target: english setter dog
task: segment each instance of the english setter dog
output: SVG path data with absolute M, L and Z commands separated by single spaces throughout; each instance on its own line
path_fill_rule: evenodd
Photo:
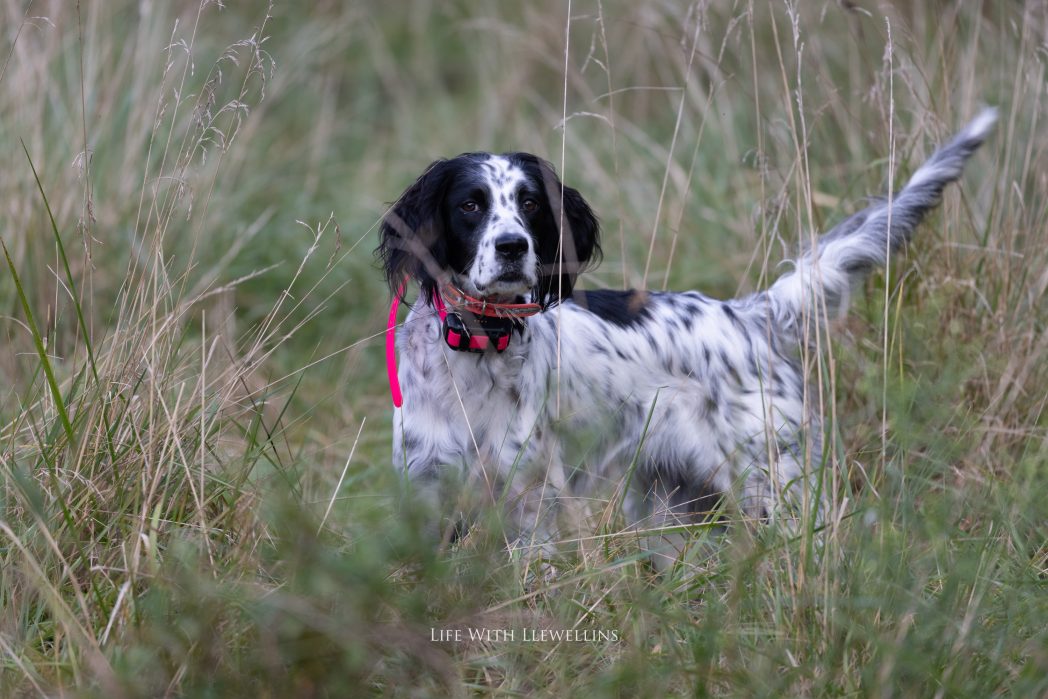
M 574 290 L 577 275 L 600 256 L 598 219 L 578 191 L 562 185 L 550 164 L 528 153 L 469 153 L 433 163 L 398 199 L 383 220 L 378 249 L 394 299 L 386 338 L 394 405 L 393 461 L 410 482 L 440 503 L 455 502 L 462 491 L 478 493 L 505 508 L 511 543 L 547 545 L 556 536 L 565 501 L 592 497 L 604 484 L 631 527 L 643 532 L 704 519 L 727 493 L 743 515 L 764 519 L 802 505 L 820 509 L 823 436 L 820 417 L 807 401 L 799 351 L 822 319 L 840 316 L 853 286 L 909 240 L 925 214 L 939 204 L 945 186 L 959 178 L 966 161 L 986 138 L 997 116 L 988 108 L 924 163 L 900 191 L 845 219 L 799 256 L 790 270 L 764 291 L 724 302 L 694 292 Z M 395 326 L 397 303 L 412 284 L 421 289 L 398 333 Z M 397 372 L 393 336 L 401 360 Z

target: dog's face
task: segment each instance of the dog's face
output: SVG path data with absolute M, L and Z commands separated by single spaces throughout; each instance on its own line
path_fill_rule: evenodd
M 547 229 L 545 217 L 549 210 L 539 202 L 545 198 L 539 184 L 524 175 L 523 170 L 504 158 L 492 157 L 462 168 L 453 173 L 443 204 L 450 267 L 466 291 L 475 295 L 513 298 L 527 293 L 537 284 L 539 273 L 536 236 Z
M 473 153 L 433 163 L 393 206 L 383 222 L 378 254 L 382 257 L 391 289 L 396 293 L 406 276 L 418 280 L 428 301 L 440 284 L 451 281 L 469 294 L 493 300 L 508 301 L 527 297 L 546 306 L 570 295 L 576 275 L 599 254 L 599 225 L 589 206 L 575 190 L 562 186 L 550 165 L 526 152 L 501 155 Z

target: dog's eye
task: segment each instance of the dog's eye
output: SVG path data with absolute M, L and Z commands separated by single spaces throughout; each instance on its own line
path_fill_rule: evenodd
M 533 213 L 538 210 L 539 206 L 537 201 L 530 198 L 526 198 L 522 203 L 522 207 L 525 212 L 529 213 Z
M 474 200 L 468 200 L 460 204 L 459 209 L 465 213 L 473 213 L 479 210 L 479 206 Z

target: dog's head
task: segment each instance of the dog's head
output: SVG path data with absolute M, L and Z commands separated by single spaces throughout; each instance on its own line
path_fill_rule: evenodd
M 471 153 L 433 163 L 401 196 L 383 219 L 377 251 L 384 264 L 387 280 L 395 295 L 407 276 L 420 283 L 423 298 L 432 303 L 433 292 L 448 280 L 470 295 L 495 301 L 511 301 L 527 298 L 546 307 L 570 296 L 578 273 L 600 257 L 598 220 L 578 191 L 562 185 L 551 165 L 528 153 L 492 154 Z

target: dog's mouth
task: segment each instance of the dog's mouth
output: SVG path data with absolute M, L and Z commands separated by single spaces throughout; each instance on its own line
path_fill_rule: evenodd
M 505 303 L 518 301 L 523 297 L 529 294 L 535 285 L 536 280 L 530 278 L 520 270 L 506 270 L 490 283 L 478 283 L 474 281 L 462 280 L 463 283 L 460 288 L 478 299 L 495 303 Z
M 521 289 L 517 284 L 514 289 L 501 289 L 493 285 L 484 291 L 479 291 L 472 295 L 479 300 L 494 303 L 511 303 L 520 302 L 530 291 L 530 287 Z

